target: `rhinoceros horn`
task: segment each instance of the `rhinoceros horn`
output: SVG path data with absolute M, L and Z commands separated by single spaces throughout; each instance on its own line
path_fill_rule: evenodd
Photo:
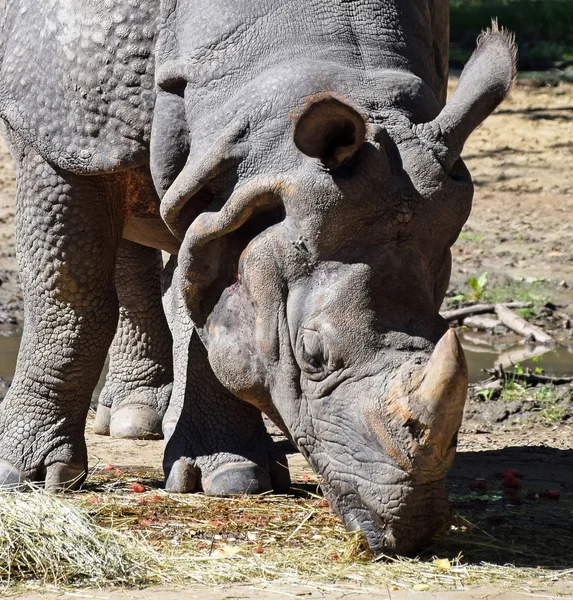
M 397 380 L 388 392 L 385 402 L 376 409 L 367 413 L 370 428 L 389 454 L 409 473 L 421 481 L 438 478 L 444 475 L 453 460 L 457 439 L 457 433 L 461 423 L 468 385 L 468 370 L 462 347 L 455 332 L 451 328 L 441 338 L 425 366 L 414 371 L 407 369 L 398 374 Z
M 454 329 L 449 329 L 436 346 L 425 368 L 417 395 L 417 402 L 412 407 L 413 417 L 425 426 L 425 433 L 421 440 L 426 445 L 431 445 L 442 451 L 448 451 L 454 441 L 461 422 L 462 413 L 466 398 L 468 383 L 468 369 L 463 350 Z

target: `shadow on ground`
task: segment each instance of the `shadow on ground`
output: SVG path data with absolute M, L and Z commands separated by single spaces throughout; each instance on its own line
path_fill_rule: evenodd
M 543 446 L 533 447 L 524 446 L 477 452 L 459 452 L 448 478 L 449 495 L 454 511 L 453 521 L 425 554 L 455 556 L 457 552 L 463 554 L 464 562 L 477 564 L 484 562 L 501 565 L 512 564 L 518 567 L 542 567 L 559 570 L 573 567 L 573 450 L 562 450 Z

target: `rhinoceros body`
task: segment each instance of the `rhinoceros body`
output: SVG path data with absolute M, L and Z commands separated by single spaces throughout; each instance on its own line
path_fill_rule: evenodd
M 55 488 L 86 470 L 87 458 L 83 433 L 90 396 L 110 345 L 110 371 L 98 411 L 98 430 L 124 436 L 159 436 L 162 417 L 168 440 L 164 463 L 168 488 L 179 492 L 203 488 L 208 493 L 254 492 L 288 487 L 288 471 L 264 429 L 260 411 L 266 412 L 292 439 L 320 475 L 325 494 L 349 528 L 362 528 L 373 551 L 410 552 L 426 541 L 441 523 L 446 509 L 445 476 L 453 458 L 467 384 L 467 371 L 459 342 L 438 313 L 449 279 L 450 249 L 470 211 L 473 187 L 459 155 L 467 137 L 507 94 L 514 75 L 514 51 L 511 37 L 495 28 L 482 37 L 451 101 L 446 106 L 448 3 L 441 0 L 278 0 L 50 1 L 8 0 L 4 9 L 0 72 L 0 112 L 18 169 L 16 228 L 27 319 L 14 382 L 0 409 L 0 455 L 3 481 L 43 480 Z M 164 300 L 174 346 L 161 305 L 161 249 L 176 255 L 163 275 Z

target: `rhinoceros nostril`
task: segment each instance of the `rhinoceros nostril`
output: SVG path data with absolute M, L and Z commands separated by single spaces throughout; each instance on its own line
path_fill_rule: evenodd
M 407 427 L 410 434 L 416 443 L 422 444 L 424 439 L 427 428 L 423 423 L 412 417 L 411 417 L 404 423 L 404 427 Z

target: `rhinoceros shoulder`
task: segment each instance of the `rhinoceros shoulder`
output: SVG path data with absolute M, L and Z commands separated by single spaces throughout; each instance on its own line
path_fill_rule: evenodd
M 153 53 L 157 27 L 158 1 L 144 0 L 47 0 L 40 2 L 25 0 L 0 0 L 0 24 L 2 31 L 0 46 L 0 115 L 25 142 L 33 145 L 42 156 L 57 166 L 79 173 L 109 172 L 144 163 L 147 157 L 154 99 Z

